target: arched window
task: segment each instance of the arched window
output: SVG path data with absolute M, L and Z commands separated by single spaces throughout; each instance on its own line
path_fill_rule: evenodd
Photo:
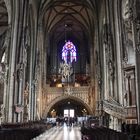
M 67 41 L 63 47 L 62 52 L 62 60 L 63 60 L 67 63 L 71 62 L 71 63 L 75 60 L 76 62 L 76 48 L 72 42 L 68 41 L 68 43 Z

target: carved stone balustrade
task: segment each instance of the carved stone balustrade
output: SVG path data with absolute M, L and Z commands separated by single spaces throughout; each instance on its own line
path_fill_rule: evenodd
M 88 104 L 89 102 L 89 86 L 83 86 L 81 87 L 69 87 L 70 92 L 66 91 L 68 90 L 68 87 L 46 87 L 45 92 L 45 93 L 47 96 L 47 104 L 51 103 L 51 102 L 57 98 L 58 98 L 62 96 L 73 96 L 79 98 L 84 101 L 84 102 Z
M 129 107 L 125 107 L 126 117 L 127 118 L 137 118 L 137 115 L 136 106 L 131 106 Z
M 125 118 L 126 113 L 123 106 L 117 104 L 113 104 L 108 101 L 105 101 L 104 99 L 103 104 L 103 110 L 109 114 L 112 114 L 110 115 L 115 116 L 119 118 Z

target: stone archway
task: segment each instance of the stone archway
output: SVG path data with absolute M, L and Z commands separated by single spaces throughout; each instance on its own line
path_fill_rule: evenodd
M 60 102 L 66 99 L 72 99 L 72 100 L 81 104 L 86 108 L 90 115 L 93 115 L 93 112 L 90 106 L 82 100 L 80 98 L 73 96 L 67 95 L 62 96 L 58 97 L 49 104 L 49 106 L 47 106 L 43 115 L 43 118 L 45 118 L 48 114 L 50 110 L 53 106 L 59 102 Z

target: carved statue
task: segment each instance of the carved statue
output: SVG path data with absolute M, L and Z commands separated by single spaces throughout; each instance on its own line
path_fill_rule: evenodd
M 0 82 L 3 83 L 5 79 L 5 65 L 2 63 L 0 63 Z
M 30 45 L 30 36 L 29 27 L 26 27 L 25 30 L 24 42 L 24 46 L 23 55 L 24 56 L 23 58 L 23 62 L 26 66 L 27 60 L 27 50 Z
M 136 47 L 137 52 L 139 52 L 140 54 L 140 21 L 137 21 L 137 26 L 136 24 L 137 28 L 136 26 L 137 31 L 136 42 L 137 40 Z
M 124 95 L 124 106 L 127 106 L 128 97 L 128 93 L 126 92 Z
M 17 79 L 20 80 L 23 78 L 23 71 L 24 65 L 25 64 L 21 63 L 19 65 L 18 63 L 17 74 Z
M 0 125 L 3 120 L 5 107 L 4 108 L 4 104 L 1 104 L 0 107 Z
M 122 8 L 122 18 L 123 16 L 125 26 L 128 31 L 132 30 L 131 27 L 131 22 L 133 19 L 133 3 L 135 3 L 131 0 L 124 0 L 122 4 L 123 5 Z
M 25 32 L 26 36 L 25 37 L 25 47 L 27 48 L 30 44 L 30 34 L 29 27 L 26 27 Z
M 103 34 L 103 41 L 105 49 L 105 53 L 106 67 L 106 88 L 110 90 L 106 92 L 109 92 L 111 96 L 112 94 L 113 96 L 114 88 L 113 84 L 114 82 L 114 59 L 113 60 L 114 56 L 114 50 L 112 33 L 110 27 L 110 25 L 106 23 L 105 25 L 104 23 Z
M 109 72 L 111 79 L 113 78 L 114 72 L 114 67 L 112 61 L 110 60 L 108 64 Z
M 3 43 L 1 47 L 6 49 L 4 50 L 7 50 L 7 48 L 9 48 L 10 41 L 11 35 L 11 29 L 9 29 L 11 28 L 7 29 L 3 35 Z M 1 41 L 0 40 L 0 42 L 1 42 Z M 7 56 L 7 53 L 6 54 Z
M 103 33 L 103 42 L 105 45 L 105 49 L 107 64 L 109 61 L 109 57 L 112 61 L 113 54 L 113 50 L 112 52 L 113 48 L 112 50 L 113 46 L 113 45 L 112 41 L 113 43 L 112 38 L 112 34 L 109 26 L 111 25 L 108 24 L 104 24 Z
M 132 4 L 131 0 L 124 0 L 123 3 L 122 11 L 123 11 L 122 15 L 125 21 L 126 20 L 130 20 L 128 19 L 132 18 L 132 5 L 130 4 Z
M 5 40 L 7 33 L 6 35 L 6 31 L 0 35 L 0 47 L 2 48 L 4 46 Z
M 28 104 L 29 98 L 29 84 L 30 83 L 26 82 L 24 93 L 24 121 L 27 122 L 29 118 L 28 119 L 29 115 L 29 102 Z
M 24 92 L 25 99 L 29 98 L 28 97 L 29 91 L 29 83 L 27 81 Z

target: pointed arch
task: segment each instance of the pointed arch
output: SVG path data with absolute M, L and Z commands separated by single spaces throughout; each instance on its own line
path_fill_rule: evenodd
M 79 102 L 80 103 L 84 106 L 85 106 L 85 107 L 91 116 L 92 114 L 93 116 L 93 112 L 90 106 L 81 99 L 77 97 L 70 95 L 72 96 L 66 95 L 62 96 L 61 96 L 52 101 L 49 105 L 50 106 L 47 106 L 43 115 L 43 119 L 44 117 L 45 119 L 48 114 L 51 108 L 57 103 L 63 100 L 67 99 L 71 99 L 75 101 L 75 102 Z

